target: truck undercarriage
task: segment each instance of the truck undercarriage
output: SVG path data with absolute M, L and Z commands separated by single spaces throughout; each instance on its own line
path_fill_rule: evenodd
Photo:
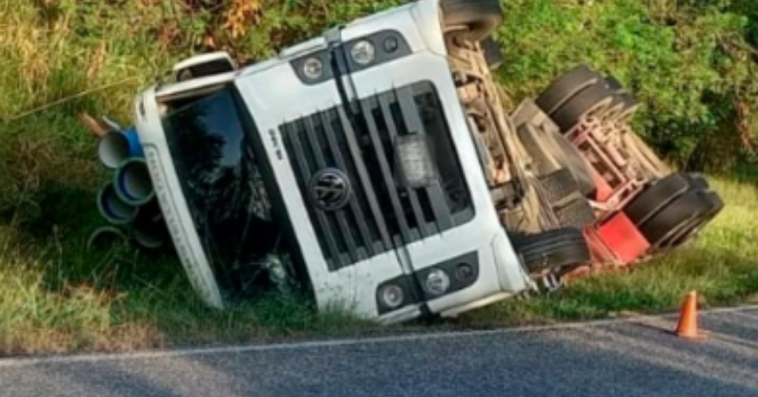
M 592 256 L 584 264 L 563 266 L 559 259 L 546 260 L 545 279 L 549 287 L 557 287 L 565 280 L 597 271 L 626 268 L 658 253 L 678 247 L 693 239 L 725 206 L 717 193 L 711 190 L 705 178 L 699 174 L 673 172 L 633 130 L 631 123 L 639 105 L 613 76 L 604 76 L 582 64 L 553 81 L 535 100 L 525 99 L 508 115 L 505 106 L 511 103 L 491 74 L 503 61 L 496 44 L 490 37 L 471 35 L 470 27 L 453 25 L 446 28 L 446 40 L 450 63 L 462 103 L 471 121 L 473 138 L 477 143 L 494 202 L 502 217 L 503 224 L 517 242 L 519 236 L 571 227 L 581 229 Z M 470 2 L 470 9 L 488 13 L 487 1 Z

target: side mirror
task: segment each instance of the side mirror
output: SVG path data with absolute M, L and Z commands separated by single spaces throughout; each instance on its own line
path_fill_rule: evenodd
M 223 51 L 197 55 L 175 64 L 172 70 L 178 82 L 179 81 L 185 81 L 194 78 L 230 72 L 236 70 L 237 66 L 228 53 Z

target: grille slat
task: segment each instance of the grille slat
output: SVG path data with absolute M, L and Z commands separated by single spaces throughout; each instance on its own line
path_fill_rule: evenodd
M 355 102 L 357 114 L 348 114 L 343 106 L 335 106 L 283 124 L 280 128 L 284 145 L 317 238 L 330 270 L 335 271 L 360 261 L 389 251 L 400 245 L 406 245 L 464 223 L 473 218 L 474 210 L 442 108 L 430 83 L 417 83 L 418 89 L 390 90 Z M 446 184 L 436 183 L 428 188 L 411 188 L 400 185 L 395 169 L 397 165 L 394 144 L 398 137 L 410 133 L 428 134 L 435 148 L 445 152 L 434 159 L 440 170 L 438 177 Z M 321 170 L 336 168 L 349 180 L 353 195 L 344 207 L 327 210 L 321 209 L 313 199 L 312 180 Z M 420 111 L 432 113 L 425 117 Z
M 311 152 L 316 161 L 317 169 L 324 169 L 329 165 L 325 158 L 322 147 L 317 134 L 315 123 L 313 118 L 309 117 L 304 119 L 306 135 L 306 138 L 310 145 Z M 330 215 L 335 217 L 345 244 L 347 246 L 351 260 L 356 261 L 360 260 L 356 245 L 350 228 L 347 221 L 344 211 L 338 210 Z M 333 232 L 331 234 L 335 236 L 338 234 Z M 329 151 L 335 151 L 331 147 Z
M 390 100 L 395 101 L 395 92 L 391 92 L 380 95 L 380 106 L 382 115 L 388 128 L 387 128 L 391 141 L 394 142 L 397 136 L 399 131 L 395 123 L 391 109 Z M 418 196 L 414 189 L 406 188 L 405 190 L 408 195 L 416 222 L 423 237 L 427 237 L 435 233 L 424 219 L 424 215 L 419 202 Z
M 397 222 L 399 223 L 401 235 L 404 242 L 409 243 L 414 240 L 411 229 L 408 224 L 400 200 L 393 175 L 383 147 L 377 126 L 372 114 L 372 110 L 369 106 L 368 100 L 361 101 L 360 105 L 367 127 L 372 148 L 378 161 L 382 180 L 389 194 Z
M 302 121 L 285 126 L 285 130 L 289 139 L 292 141 L 292 146 L 295 156 L 295 161 L 300 171 L 300 180 L 306 183 L 301 183 L 301 189 L 308 189 L 308 176 L 313 173 L 309 168 L 307 159 L 296 128 Z M 331 228 L 325 214 L 320 211 L 315 211 L 317 220 L 322 231 L 324 231 L 323 236 L 325 238 L 331 260 L 334 261 L 337 268 L 342 266 L 341 260 L 342 258 L 338 249 L 334 236 L 331 231 Z
M 352 173 L 348 171 L 347 164 L 342 154 L 332 123 L 334 120 L 334 111 L 325 111 L 320 113 L 320 117 L 325 133 L 326 139 L 332 155 L 338 168 L 345 170 L 348 175 L 353 179 Z M 352 211 L 355 222 L 357 225 L 365 248 L 369 256 L 375 255 L 374 244 L 370 231 L 366 224 L 368 220 L 365 216 L 360 204 L 355 200 L 351 200 L 349 204 Z M 391 248 L 388 240 L 386 246 L 379 240 L 379 252 Z M 377 211 L 374 215 L 374 219 L 382 215 Z M 359 190 L 358 196 L 364 198 L 365 195 L 361 195 Z
M 398 90 L 398 98 L 404 121 L 409 130 L 421 134 L 427 135 L 419 114 L 419 110 L 413 98 L 413 93 L 411 87 L 403 87 Z M 453 221 L 451 212 L 444 195 L 439 180 L 436 180 L 431 187 L 426 188 L 438 227 L 442 230 L 448 229 L 453 225 Z
M 382 240 L 387 248 L 391 250 L 392 242 L 388 227 L 381 208 L 379 204 L 377 195 L 374 189 L 371 181 L 364 161 L 361 155 L 361 150 L 356 139 L 356 135 L 346 114 L 342 107 L 337 107 L 337 111 L 350 154 L 358 173 L 361 184 L 379 230 Z

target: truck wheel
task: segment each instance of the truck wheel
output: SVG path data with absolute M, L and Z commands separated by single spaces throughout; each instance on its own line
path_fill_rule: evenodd
M 577 266 L 590 262 L 590 250 L 581 231 L 577 228 L 567 227 L 530 235 L 520 236 L 514 239 L 514 247 L 521 256 L 525 267 L 531 273 L 540 272 L 547 269 L 557 269 Z
M 613 102 L 614 93 L 607 86 L 604 80 L 593 84 L 583 90 L 557 109 L 551 116 L 551 117 L 560 128 L 563 133 L 567 133 L 579 123 L 583 117 L 604 107 L 608 107 Z
M 490 36 L 489 36 L 481 42 L 482 51 L 483 49 L 485 59 L 490 70 L 495 70 L 502 66 L 504 59 L 501 49 L 495 40 Z
M 724 208 L 724 203 L 718 195 L 712 191 L 705 191 L 705 197 L 708 202 L 708 209 L 700 216 L 694 218 L 682 228 L 679 232 L 674 234 L 669 240 L 665 241 L 661 244 L 661 248 L 675 248 L 685 244 L 696 236 L 702 228 L 715 218 Z
M 503 20 L 503 12 L 499 0 L 441 0 L 440 3 L 443 13 L 444 23 L 446 27 L 466 26 L 469 30 L 468 34 L 470 38 L 475 41 L 480 41 L 494 32 Z
M 585 65 L 580 65 L 551 82 L 549 86 L 538 96 L 535 102 L 544 112 L 550 115 L 566 102 L 578 93 L 599 80 L 602 76 Z
M 693 220 L 707 216 L 709 212 L 713 210 L 714 204 L 704 191 L 700 190 L 690 190 L 668 204 L 663 209 L 638 228 L 642 234 L 654 248 L 658 248 L 669 239 L 678 235 L 682 235 L 683 229 L 688 226 L 692 227 Z
M 647 187 L 628 203 L 624 210 L 624 212 L 634 224 L 639 227 L 644 224 L 661 210 L 665 206 L 687 191 L 689 187 L 689 183 L 686 177 L 682 174 L 678 173 L 674 173 L 653 183 L 653 184 Z

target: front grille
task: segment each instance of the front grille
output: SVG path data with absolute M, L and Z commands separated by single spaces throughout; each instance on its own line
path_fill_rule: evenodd
M 473 217 L 473 208 L 441 106 L 432 85 L 428 83 L 421 83 L 366 98 L 358 102 L 359 113 L 350 118 L 342 106 L 333 107 L 287 123 L 280 127 L 286 150 L 322 250 L 331 270 L 336 270 L 391 250 L 396 246 L 408 244 L 460 225 Z M 430 185 L 418 188 L 409 188 L 401 185 L 396 175 L 393 145 L 397 137 L 414 133 L 424 134 L 431 138 L 440 177 Z M 328 169 L 334 169 L 346 176 L 353 194 L 348 202 L 340 209 L 331 211 L 317 205 L 312 194 L 314 176 Z

